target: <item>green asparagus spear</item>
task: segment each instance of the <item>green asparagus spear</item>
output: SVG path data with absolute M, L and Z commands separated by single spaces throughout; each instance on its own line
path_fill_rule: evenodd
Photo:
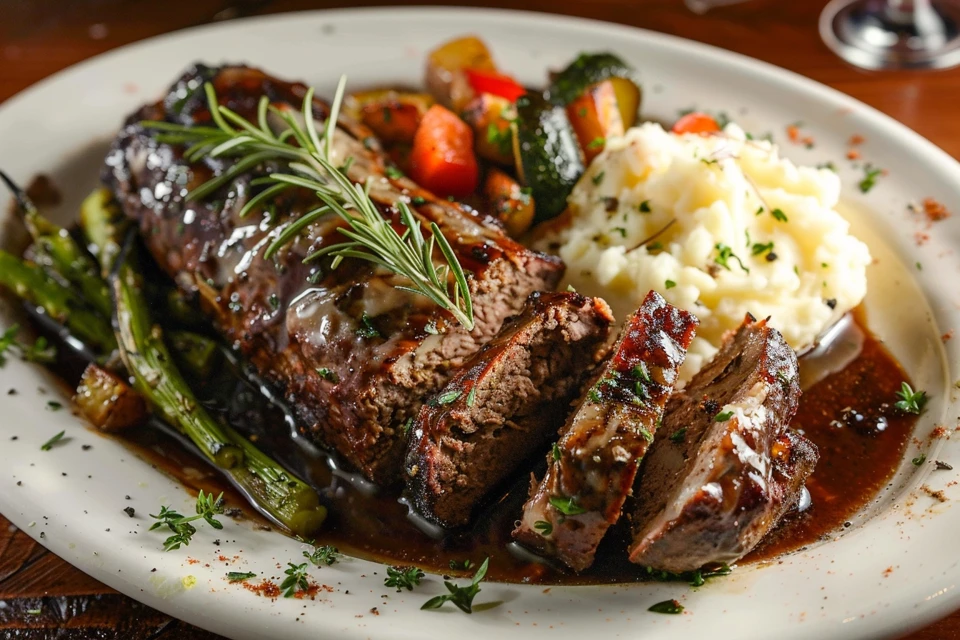
M 169 422 L 184 433 L 216 464 L 224 469 L 255 504 L 298 535 L 308 535 L 319 527 L 327 515 L 315 491 L 297 478 L 291 475 L 234 430 L 215 421 L 199 403 L 173 362 L 165 344 L 161 328 L 151 324 L 139 275 L 126 259 L 121 258 L 113 283 L 116 302 L 116 319 L 121 354 L 129 370 L 134 374 L 135 386 Z
M 217 423 L 199 404 L 171 358 L 160 327 L 152 324 L 140 278 L 128 256 L 118 267 L 112 279 L 116 304 L 115 319 L 123 358 L 134 377 L 138 389 L 171 424 L 183 432 L 209 457 L 226 470 L 236 484 L 256 506 L 298 535 L 309 536 L 321 526 L 327 514 L 316 491 L 284 469 L 229 426 Z M 96 191 L 83 203 L 81 225 L 100 262 L 102 273 L 110 273 L 120 252 L 119 235 L 126 225 L 112 206 L 108 194 Z M 197 360 L 191 356 L 183 362 L 189 366 L 204 366 L 204 358 Z M 183 340 L 184 334 L 173 333 L 172 341 Z M 194 340 L 205 351 L 197 335 Z
M 205 336 L 189 331 L 176 330 L 169 333 L 170 344 L 173 349 L 177 364 L 185 370 L 201 379 L 209 377 L 218 363 L 221 353 L 216 342 Z
M 32 304 L 43 308 L 47 315 L 59 323 L 67 326 L 75 336 L 95 351 L 109 354 L 116 346 L 115 338 L 106 319 L 91 309 L 78 294 L 52 278 L 36 265 L 22 260 L 0 249 L 0 285 L 9 289 L 19 297 Z
M 83 299 L 95 310 L 108 319 L 113 311 L 106 282 L 98 275 L 98 266 L 76 242 L 67 230 L 44 217 L 22 189 L 11 180 L 4 172 L 0 171 L 0 177 L 16 197 L 24 223 L 36 246 L 38 262 L 47 266 L 77 287 Z
M 118 209 L 110 191 L 104 187 L 95 190 L 84 199 L 80 211 L 80 226 L 86 237 L 91 250 L 100 262 L 100 271 L 103 278 L 107 278 L 120 251 L 119 239 L 123 238 L 125 230 L 129 225 L 129 221 Z
M 166 419 L 189 437 L 208 458 L 218 466 L 229 470 L 243 463 L 243 451 L 231 442 L 220 426 L 199 403 L 177 368 L 164 341 L 162 327 L 151 322 L 141 277 L 125 259 L 119 266 L 113 285 L 116 304 L 115 327 L 121 354 L 125 364 L 134 377 L 135 386 Z

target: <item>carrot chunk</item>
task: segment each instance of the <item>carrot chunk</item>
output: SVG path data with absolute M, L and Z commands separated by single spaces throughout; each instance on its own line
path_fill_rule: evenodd
M 423 187 L 439 195 L 461 197 L 468 195 L 477 188 L 479 177 L 479 167 L 473 151 L 474 142 L 472 129 L 451 111 L 439 105 L 434 105 L 424 115 L 414 137 L 413 146 L 410 157 L 410 177 Z

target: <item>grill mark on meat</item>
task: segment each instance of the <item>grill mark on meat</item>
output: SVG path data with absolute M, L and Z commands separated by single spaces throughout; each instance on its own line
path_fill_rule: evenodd
M 129 118 L 106 159 L 102 178 L 117 196 L 126 214 L 139 221 L 143 239 L 158 262 L 186 292 L 197 293 L 219 331 L 293 407 L 300 431 L 340 456 L 374 482 L 385 485 L 399 480 L 405 442 L 400 426 L 419 411 L 421 398 L 439 389 L 460 363 L 496 334 L 505 318 L 515 314 L 532 291 L 553 289 L 564 271 L 561 261 L 529 250 L 510 239 L 486 217 L 462 205 L 437 198 L 405 178 L 389 179 L 385 173 L 387 161 L 371 131 L 342 114 L 333 142 L 335 161 L 354 158 L 347 175 L 357 183 L 372 178 L 371 196 L 384 216 L 399 225 L 398 201 L 422 198 L 424 204 L 412 208 L 423 223 L 437 222 L 464 268 L 473 272 L 469 280 L 477 327 L 468 334 L 448 313 L 424 297 L 394 289 L 402 278 L 363 261 L 345 260 L 337 270 L 329 270 L 329 261 L 304 266 L 302 259 L 317 248 L 344 239 L 336 230 L 345 223 L 333 216 L 320 219 L 268 261 L 262 253 L 286 225 L 317 205 L 315 196 L 303 190 L 288 191 L 243 219 L 238 211 L 257 191 L 250 181 L 280 167 L 269 164 L 240 176 L 204 202 L 185 202 L 186 193 L 227 168 L 226 161 L 206 160 L 191 165 L 182 158 L 182 148 L 161 143 L 139 123 L 146 119 L 188 124 L 208 124 L 210 117 L 201 85 L 212 81 L 221 104 L 251 118 L 262 94 L 279 108 L 299 110 L 307 88 L 304 84 L 284 82 L 245 66 L 208 67 L 200 65 L 187 72 L 158 104 L 146 106 Z M 330 107 L 318 98 L 313 105 L 314 118 L 324 120 Z M 366 331 L 365 317 L 379 336 Z
M 725 342 L 716 356 L 691 381 L 687 388 L 669 400 L 660 433 L 679 436 L 657 438 L 648 454 L 635 487 L 636 505 L 633 520 L 633 542 L 630 549 L 630 561 L 662 570 L 677 572 L 695 570 L 708 563 L 732 563 L 750 551 L 799 499 L 805 479 L 811 473 L 818 457 L 815 445 L 787 428 L 797 409 L 800 392 L 796 355 L 775 329 L 748 315 L 741 327 Z M 706 406 L 719 408 L 716 413 L 705 413 Z
M 532 294 L 520 315 L 505 323 L 499 334 L 468 361 L 434 399 L 423 406 L 413 427 L 406 463 L 408 491 L 417 510 L 429 520 L 444 527 L 467 525 L 478 503 L 513 474 L 525 462 L 550 442 L 582 383 L 603 354 L 613 319 L 608 306 L 602 300 L 566 292 Z
M 639 309 L 627 321 L 609 360 L 604 364 L 580 400 L 578 408 L 563 428 L 556 450 L 547 455 L 547 470 L 542 482 L 532 481 L 530 498 L 524 506 L 522 518 L 513 535 L 516 540 L 544 554 L 554 556 L 578 572 L 592 565 L 597 547 L 608 529 L 618 520 L 624 503 L 631 490 L 640 462 L 655 434 L 666 402 L 672 391 L 678 372 L 699 321 L 694 316 L 670 305 L 656 292 L 651 291 Z

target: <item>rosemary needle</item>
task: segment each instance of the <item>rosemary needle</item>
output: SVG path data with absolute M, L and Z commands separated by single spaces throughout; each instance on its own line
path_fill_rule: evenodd
M 306 257 L 305 262 L 332 255 L 334 269 L 346 258 L 365 260 L 408 279 L 411 286 L 396 285 L 400 289 L 425 296 L 449 312 L 469 331 L 474 328 L 474 315 L 467 276 L 449 243 L 435 222 L 429 225 L 429 238 L 425 237 L 419 220 L 403 201 L 397 203 L 401 225 L 405 228 L 401 235 L 380 213 L 369 194 L 370 182 L 358 186 L 331 162 L 332 144 L 347 79 L 342 76 L 322 132 L 317 130 L 313 115 L 313 88 L 307 90 L 302 107 L 302 125 L 291 110 L 274 107 L 266 96 L 260 97 L 255 124 L 219 103 L 212 85 L 206 84 L 205 89 L 214 126 L 192 127 L 165 122 L 145 121 L 143 127 L 157 131 L 157 141 L 188 145 L 183 156 L 192 163 L 203 158 L 229 157 L 236 160 L 227 170 L 190 191 L 187 200 L 199 200 L 212 194 L 238 176 L 267 161 L 286 162 L 286 172 L 275 172 L 255 180 L 256 185 L 267 186 L 247 202 L 240 212 L 241 217 L 289 188 L 299 187 L 313 191 L 321 204 L 282 228 L 263 256 L 268 259 L 315 221 L 333 212 L 348 224 L 339 230 L 347 241 L 328 246 Z M 268 124 L 268 114 L 276 115 L 285 127 L 278 135 Z

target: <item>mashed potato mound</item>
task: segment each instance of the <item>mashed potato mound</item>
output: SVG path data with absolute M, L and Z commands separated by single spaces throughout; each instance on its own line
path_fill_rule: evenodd
M 798 352 L 811 347 L 820 333 L 862 300 L 866 292 L 866 267 L 872 262 L 867 246 L 849 233 L 849 224 L 836 210 L 841 184 L 834 171 L 798 166 L 779 156 L 775 144 L 749 139 L 736 125 L 728 125 L 723 135 L 673 134 L 650 122 L 611 140 L 582 177 L 569 198 L 570 224 L 552 231 L 538 242 L 538 248 L 558 253 L 567 264 L 566 282 L 582 293 L 605 298 L 620 321 L 635 310 L 650 289 L 658 290 L 671 304 L 696 313 L 701 323 L 681 374 L 687 380 L 717 351 L 725 332 L 738 327 L 747 312 L 759 318 L 767 317 Z

